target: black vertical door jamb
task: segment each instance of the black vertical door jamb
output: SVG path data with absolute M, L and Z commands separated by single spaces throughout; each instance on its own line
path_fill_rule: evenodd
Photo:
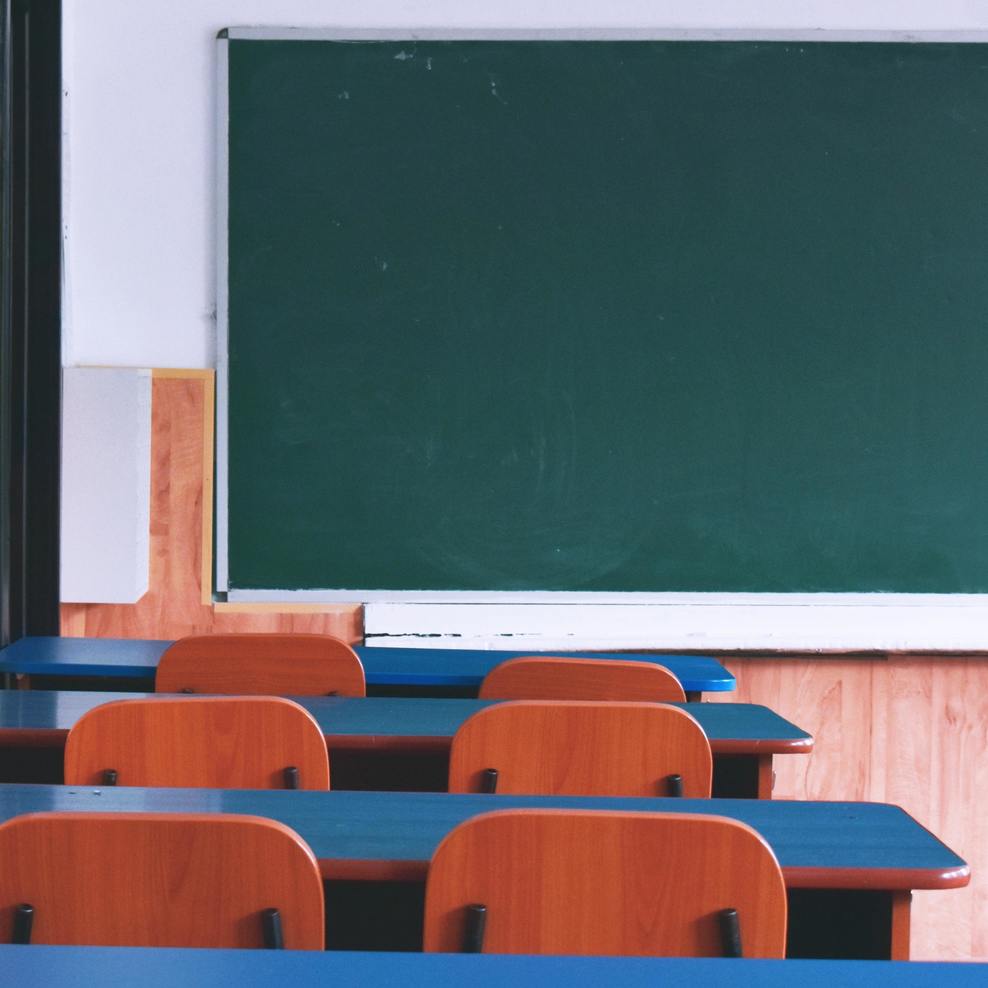
M 0 253 L 0 646 L 29 634 L 59 634 L 59 486 L 60 464 L 62 244 L 61 189 L 61 0 L 0 0 L 2 93 L 0 105 L 0 217 L 3 232 Z

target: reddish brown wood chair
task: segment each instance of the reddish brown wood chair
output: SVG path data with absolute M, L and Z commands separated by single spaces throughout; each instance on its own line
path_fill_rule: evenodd
M 682 709 L 655 703 L 572 701 L 511 701 L 490 706 L 469 717 L 456 732 L 451 745 L 449 792 L 495 792 L 504 794 L 565 795 L 666 796 L 709 797 L 711 792 L 712 758 L 709 743 L 700 725 Z
M 208 947 L 277 947 L 324 950 L 324 908 L 322 882 L 317 862 L 308 846 L 295 832 L 281 823 L 257 817 L 228 815 L 77 813 L 44 813 L 15 817 L 0 826 L 0 942 L 55 944 Z
M 783 877 L 772 850 L 754 830 L 738 821 L 707 815 L 556 810 L 508 810 L 480 815 L 458 826 L 441 842 L 432 859 L 426 886 L 424 950 L 532 954 L 784 957 L 787 907 Z
M 159 697 L 114 701 L 86 712 L 69 731 L 65 751 L 65 783 L 72 785 L 112 785 L 235 788 L 295 788 L 324 790 L 329 788 L 329 765 L 325 740 L 314 717 L 293 701 L 276 697 Z
M 161 656 L 156 675 L 156 691 L 166 693 L 195 693 L 286 696 L 331 695 L 362 697 L 366 694 L 364 670 L 357 654 L 348 644 L 331 636 L 312 634 L 265 634 L 243 633 L 190 636 L 176 641 Z
M 671 671 L 657 663 L 623 660 L 530 656 L 507 660 L 490 671 L 482 683 L 479 694 L 480 698 L 505 699 L 607 700 L 629 701 L 685 702 L 686 696 L 680 682 Z

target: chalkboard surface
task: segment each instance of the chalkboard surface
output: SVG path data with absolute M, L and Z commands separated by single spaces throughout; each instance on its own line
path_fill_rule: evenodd
M 351 42 L 230 39 L 228 45 L 228 369 L 227 504 L 229 589 L 254 589 L 986 592 L 988 582 L 988 50 L 977 44 L 484 41 Z

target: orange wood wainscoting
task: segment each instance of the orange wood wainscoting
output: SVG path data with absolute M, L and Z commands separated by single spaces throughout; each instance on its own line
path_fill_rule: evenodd
M 738 679 L 737 693 L 707 694 L 707 699 L 763 703 L 797 724 L 816 738 L 813 753 L 804 759 L 777 759 L 774 798 L 889 802 L 902 807 L 970 863 L 972 876 L 969 887 L 948 892 L 915 892 L 912 905 L 912 958 L 922 960 L 988 960 L 988 814 L 980 801 L 988 795 L 988 660 L 981 657 L 898 655 L 879 656 L 720 658 Z
M 775 798 L 882 801 L 899 804 L 969 862 L 973 879 L 966 890 L 915 893 L 912 915 L 912 958 L 936 960 L 988 959 L 988 815 L 979 799 L 988 797 L 988 658 L 920 655 L 737 658 L 719 655 L 739 680 L 736 694 L 708 694 L 708 699 L 766 704 L 816 737 L 814 752 L 807 758 L 778 759 Z M 61 611 L 63 635 L 169 639 L 209 631 L 298 631 L 331 633 L 352 643 L 362 641 L 362 612 L 359 605 L 214 605 L 210 598 L 214 381 L 212 371 L 155 371 L 152 386 L 151 561 L 149 591 L 134 605 L 64 604 Z

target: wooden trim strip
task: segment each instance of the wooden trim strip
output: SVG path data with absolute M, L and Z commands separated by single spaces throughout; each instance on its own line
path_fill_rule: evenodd
M 375 750 L 430 753 L 445 753 L 449 751 L 452 737 L 446 736 L 324 735 L 328 750 L 333 751 L 360 751 Z M 19 748 L 64 747 L 68 733 L 68 728 L 37 728 L 33 729 L 9 727 L 0 729 L 0 745 Z
M 326 744 L 331 754 L 335 751 L 354 751 L 375 750 L 411 752 L 448 753 L 450 749 L 452 738 L 448 736 L 401 736 L 379 735 L 325 735 Z
M 201 574 L 200 579 L 201 603 L 206 606 L 211 605 L 213 600 L 213 540 L 215 425 L 215 374 L 211 370 L 208 377 L 203 383 L 202 491 L 201 500 L 202 519 L 201 524 Z
M 193 380 L 197 379 L 205 381 L 213 381 L 216 372 L 211 369 L 177 368 L 151 368 L 152 378 L 167 379 L 188 379 Z
M 0 745 L 16 748 L 47 748 L 64 747 L 67 735 L 67 730 L 42 728 L 38 729 L 11 728 L 0 728 Z
M 440 753 L 449 751 L 452 741 L 452 735 L 384 735 L 324 734 L 329 750 L 373 750 Z M 810 748 L 796 743 L 780 741 L 777 748 L 766 747 L 777 743 L 769 741 L 762 745 L 752 741 L 725 740 L 710 742 L 713 754 L 748 756 L 768 759 L 767 763 L 771 768 L 771 757 L 772 753 L 805 752 Z M 33 729 L 9 727 L 0 729 L 0 743 L 18 747 L 49 746 L 64 745 L 68 732 L 67 728 L 43 728 Z
M 347 735 L 326 735 L 327 744 L 330 748 L 347 749 L 377 749 L 439 751 L 449 750 L 453 735 L 430 736 L 418 735 L 405 736 L 395 735 Z M 709 741 L 713 755 L 728 755 L 766 759 L 770 769 L 772 754 L 807 753 L 812 749 L 812 740 L 805 742 L 785 739 L 764 741 L 727 739 Z
M 807 754 L 813 750 L 814 740 L 811 736 L 804 738 L 780 739 L 710 739 L 711 749 L 715 754 L 764 755 L 795 753 Z
M 961 868 L 940 870 L 916 868 L 911 869 L 788 867 L 781 868 L 788 888 L 841 889 L 867 889 L 884 891 L 937 890 L 967 887 L 970 881 L 970 867 L 966 864 Z
M 346 860 L 320 859 L 318 863 L 323 880 L 342 880 L 376 882 L 392 881 L 421 883 L 426 880 L 429 865 L 428 861 Z
M 939 889 L 958 888 L 967 885 L 970 877 L 969 867 L 953 871 L 938 872 L 924 869 L 846 869 L 782 868 L 783 874 L 788 888 L 801 888 L 872 889 L 878 891 L 907 892 L 913 889 Z M 319 868 L 324 879 L 368 881 L 424 881 L 428 871 L 428 861 L 347 860 L 319 859 Z M 901 907 L 903 898 L 894 894 L 892 899 Z
M 773 767 L 772 754 L 762 754 L 757 757 L 757 772 L 756 795 L 758 799 L 768 800 L 772 798 L 775 782 L 775 773 Z
M 908 891 L 891 893 L 891 917 L 890 960 L 908 961 L 910 957 L 911 919 L 911 907 L 912 893 Z

